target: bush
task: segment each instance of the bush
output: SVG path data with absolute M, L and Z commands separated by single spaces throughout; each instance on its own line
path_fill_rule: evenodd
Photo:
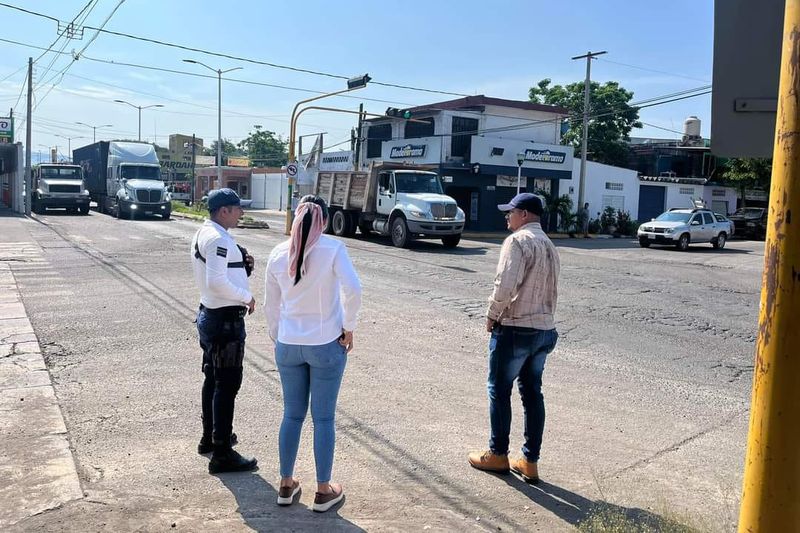
M 592 234 L 599 234 L 602 228 L 601 223 L 599 219 L 590 219 L 590 221 L 588 227 L 588 232 Z
M 637 221 L 631 220 L 630 212 L 619 210 L 618 209 L 616 217 L 616 234 L 627 236 L 635 235 L 639 225 Z
M 617 224 L 616 215 L 616 211 L 612 206 L 607 206 L 601 215 L 600 220 L 601 231 L 604 233 L 612 233 L 612 227 L 615 228 Z

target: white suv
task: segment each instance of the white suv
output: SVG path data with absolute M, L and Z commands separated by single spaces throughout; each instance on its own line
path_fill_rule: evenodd
M 673 209 L 662 214 L 654 220 L 644 223 L 638 228 L 637 235 L 641 247 L 646 248 L 653 244 L 675 245 L 679 250 L 687 250 L 690 243 L 706 242 L 711 244 L 716 249 L 724 248 L 726 241 L 733 233 L 733 223 L 724 216 L 713 212 L 707 209 L 696 208 L 694 209 Z

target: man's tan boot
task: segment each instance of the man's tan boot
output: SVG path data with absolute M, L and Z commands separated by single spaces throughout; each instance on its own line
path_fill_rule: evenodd
M 507 455 L 497 455 L 489 450 L 484 451 L 474 452 L 470 453 L 468 458 L 470 465 L 479 470 L 501 473 L 509 473 L 509 461 Z
M 510 470 L 518 474 L 527 482 L 531 484 L 536 484 L 539 482 L 538 469 L 537 463 L 529 461 L 523 457 L 511 461 L 510 466 Z

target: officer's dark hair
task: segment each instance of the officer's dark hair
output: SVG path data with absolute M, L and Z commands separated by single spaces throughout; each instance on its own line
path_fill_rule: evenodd
M 295 275 L 294 286 L 298 283 L 302 277 L 301 272 L 306 244 L 313 220 L 312 210 L 307 210 L 303 216 L 302 225 L 301 240 L 297 262 L 297 266 Z M 299 200 L 298 205 L 305 203 L 316 203 L 321 209 L 323 221 L 328 219 L 328 208 L 325 200 L 318 196 L 312 195 L 305 195 Z

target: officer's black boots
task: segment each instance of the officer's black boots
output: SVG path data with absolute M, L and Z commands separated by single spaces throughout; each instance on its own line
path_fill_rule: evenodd
M 200 441 L 197 448 L 198 454 L 202 455 L 207 454 L 212 452 L 214 448 L 211 437 L 203 436 Z M 238 439 L 236 434 L 232 432 L 230 441 L 230 445 L 234 446 L 238 443 Z
M 258 461 L 254 458 L 244 457 L 229 447 L 224 447 L 216 446 L 208 467 L 209 473 L 213 474 L 225 472 L 236 472 L 249 471 L 255 469 Z

